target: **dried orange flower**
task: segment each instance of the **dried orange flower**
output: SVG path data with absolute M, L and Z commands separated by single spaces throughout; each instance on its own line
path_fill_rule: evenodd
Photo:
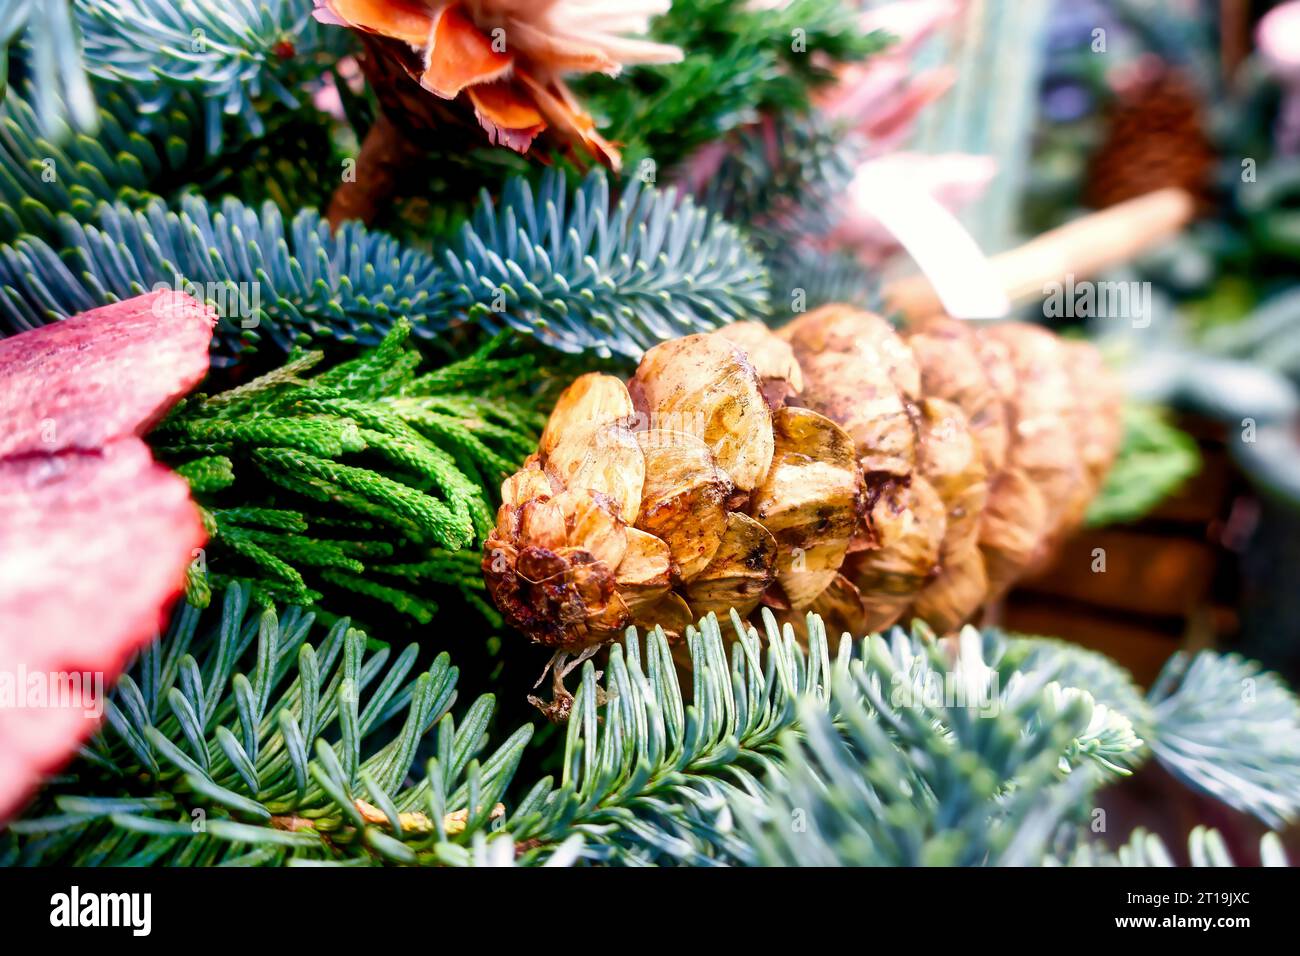
M 616 76 L 625 65 L 676 62 L 683 55 L 678 48 L 642 39 L 650 18 L 669 9 L 671 0 L 462 0 L 450 3 L 433 0 L 317 0 L 316 19 L 340 25 L 403 43 L 418 55 L 418 64 L 407 68 L 427 92 L 442 99 L 467 101 L 492 142 L 525 153 L 537 136 L 548 129 L 566 143 L 617 169 L 620 155 L 600 134 L 563 79 L 568 74 L 598 72 Z

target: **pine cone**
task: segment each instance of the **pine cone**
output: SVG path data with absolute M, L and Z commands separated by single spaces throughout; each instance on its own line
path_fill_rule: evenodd
M 1104 208 L 1169 186 L 1181 188 L 1195 196 L 1202 204 L 1207 203 L 1217 157 L 1207 129 L 1201 92 L 1185 74 L 1158 61 L 1144 61 L 1123 80 L 1106 117 L 1104 139 L 1089 162 L 1085 200 L 1094 208 Z
M 750 614 L 763 602 L 792 622 L 811 609 L 844 630 L 862 634 L 916 615 L 941 632 L 953 629 L 1006 587 L 1080 520 L 1118 448 L 1118 393 L 1091 346 L 1064 342 L 1036 326 L 1003 325 L 982 333 L 950 320 L 932 320 L 903 338 L 880 317 L 845 306 L 829 306 L 802 317 L 776 333 L 754 322 L 665 342 L 647 352 L 629 384 L 602 373 L 582 376 L 561 395 L 536 453 L 505 483 L 496 527 L 486 545 L 483 566 L 490 594 L 511 623 L 543 645 L 578 654 L 612 639 L 628 625 L 663 627 L 673 634 L 708 612 Z

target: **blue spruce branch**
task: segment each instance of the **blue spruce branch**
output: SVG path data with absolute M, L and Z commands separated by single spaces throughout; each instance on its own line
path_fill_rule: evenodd
M 280 350 L 333 340 L 369 345 L 378 343 L 399 317 L 409 318 L 418 337 L 433 338 L 458 325 L 476 322 L 492 332 L 509 326 L 563 351 L 635 358 L 655 342 L 763 314 L 767 308 L 765 271 L 733 227 L 672 193 L 630 183 L 612 208 L 604 174 L 593 173 L 571 195 L 561 175 L 552 173 L 535 192 L 521 179 L 511 181 L 499 205 L 488 199 L 452 243 L 432 256 L 350 222 L 333 235 L 315 210 L 303 210 L 287 223 L 273 203 L 255 210 L 230 197 L 214 207 L 198 196 L 185 195 L 175 210 L 156 199 L 135 210 L 122 202 L 99 204 L 87 222 L 60 215 L 54 245 L 30 235 L 0 249 L 0 294 L 9 326 L 16 332 L 162 286 L 188 291 L 215 303 L 222 317 L 214 360 L 227 363 L 250 347 L 268 345 Z

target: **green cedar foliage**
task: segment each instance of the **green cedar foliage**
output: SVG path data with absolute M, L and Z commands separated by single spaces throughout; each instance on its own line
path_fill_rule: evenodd
M 1165 414 L 1156 406 L 1127 402 L 1123 410 L 1124 436 L 1120 451 L 1098 495 L 1089 508 L 1086 522 L 1091 526 L 1130 522 L 1142 517 L 1175 492 L 1201 468 L 1201 455 L 1194 439 L 1168 422 Z
M 373 599 L 426 624 L 437 608 L 430 588 L 446 584 L 494 619 L 482 599 L 477 550 L 494 521 L 493 503 L 500 480 L 535 446 L 542 416 L 529 410 L 528 391 L 537 375 L 532 357 L 496 357 L 503 342 L 497 339 L 464 360 L 419 375 L 420 354 L 408 344 L 411 327 L 402 320 L 376 349 L 321 372 L 322 352 L 299 354 L 279 369 L 231 390 L 188 398 L 148 437 L 157 455 L 188 480 L 206 515 L 211 537 L 203 567 L 191 574 L 191 598 L 204 603 L 207 570 L 218 585 L 235 578 L 253 578 L 259 598 L 312 605 L 329 589 Z

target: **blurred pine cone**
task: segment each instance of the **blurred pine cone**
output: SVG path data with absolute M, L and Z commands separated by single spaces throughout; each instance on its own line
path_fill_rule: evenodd
M 1217 157 L 1206 129 L 1201 97 L 1196 85 L 1183 73 L 1159 61 L 1145 61 L 1118 85 L 1115 100 L 1106 115 L 1104 139 L 1090 160 L 1084 200 L 1093 208 L 1102 208 L 1167 187 L 1180 187 L 1203 203 L 1207 201 Z
M 1092 346 L 1064 342 L 1037 326 L 1004 325 L 982 334 L 951 320 L 934 320 L 903 338 L 877 315 L 831 305 L 801 317 L 776 333 L 754 322 L 661 343 L 646 353 L 630 383 L 602 374 L 583 375 L 559 398 L 535 454 L 503 486 L 498 522 L 485 547 L 483 567 L 491 596 L 512 624 L 540 643 L 567 654 L 590 650 L 634 624 L 677 633 L 708 612 L 750 614 L 762 601 L 794 624 L 809 610 L 823 614 L 829 627 L 861 634 L 916 615 L 942 633 L 958 626 L 1078 523 L 1104 476 L 1120 440 L 1118 392 Z

